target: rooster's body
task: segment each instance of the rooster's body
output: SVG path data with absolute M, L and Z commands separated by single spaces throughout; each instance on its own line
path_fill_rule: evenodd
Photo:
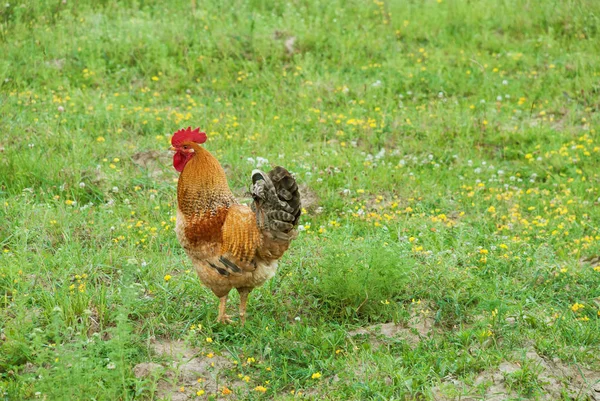
M 225 310 L 228 293 L 235 287 L 240 294 L 240 318 L 244 323 L 247 297 L 252 289 L 261 285 L 275 274 L 278 262 L 296 234 L 295 228 L 300 217 L 300 197 L 296 182 L 287 170 L 278 166 L 268 174 L 255 169 L 252 174 L 252 194 L 254 201 L 251 206 L 239 204 L 229 188 L 224 171 L 217 160 L 205 149 L 198 144 L 205 142 L 206 136 L 189 129 L 178 131 L 171 140 L 175 150 L 174 165 L 181 174 L 178 182 L 177 195 L 178 202 L 176 232 L 179 241 L 190 258 L 202 283 L 211 289 L 220 300 L 218 320 L 224 322 L 229 320 Z

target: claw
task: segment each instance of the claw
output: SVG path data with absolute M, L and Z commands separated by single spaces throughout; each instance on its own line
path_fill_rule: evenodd
M 218 317 L 217 320 L 218 323 L 226 324 L 230 324 L 233 323 L 229 315 L 225 314 L 223 315 Z

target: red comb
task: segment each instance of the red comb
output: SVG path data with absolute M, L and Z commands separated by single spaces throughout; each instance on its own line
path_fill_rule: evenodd
M 174 133 L 170 143 L 174 146 L 179 145 L 184 142 L 192 142 L 200 144 L 204 143 L 207 139 L 206 133 L 200 131 L 199 127 L 193 130 L 189 127 L 186 129 L 181 129 Z

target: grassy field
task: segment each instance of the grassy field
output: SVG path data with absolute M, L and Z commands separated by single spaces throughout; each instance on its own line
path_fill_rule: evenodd
M 333 400 L 600 399 L 600 158 L 600 2 L 593 0 L 442 0 L 380 1 L 304 0 L 280 1 L 8 0 L 0 9 L 0 400 L 296 399 Z M 251 294 L 246 327 L 216 325 L 217 298 L 201 286 L 174 235 L 176 174 L 167 150 L 172 132 L 184 126 L 199 126 L 208 133 L 206 147 L 222 161 L 236 195 L 244 196 L 252 169 L 280 164 L 294 172 L 305 196 L 300 235 L 283 259 L 277 277 Z

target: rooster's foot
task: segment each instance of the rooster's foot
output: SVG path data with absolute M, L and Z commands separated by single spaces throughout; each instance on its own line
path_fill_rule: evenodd
M 232 323 L 232 321 L 229 315 L 225 314 L 223 316 L 219 316 L 217 319 L 217 322 L 220 323 L 224 324 L 228 324 Z

